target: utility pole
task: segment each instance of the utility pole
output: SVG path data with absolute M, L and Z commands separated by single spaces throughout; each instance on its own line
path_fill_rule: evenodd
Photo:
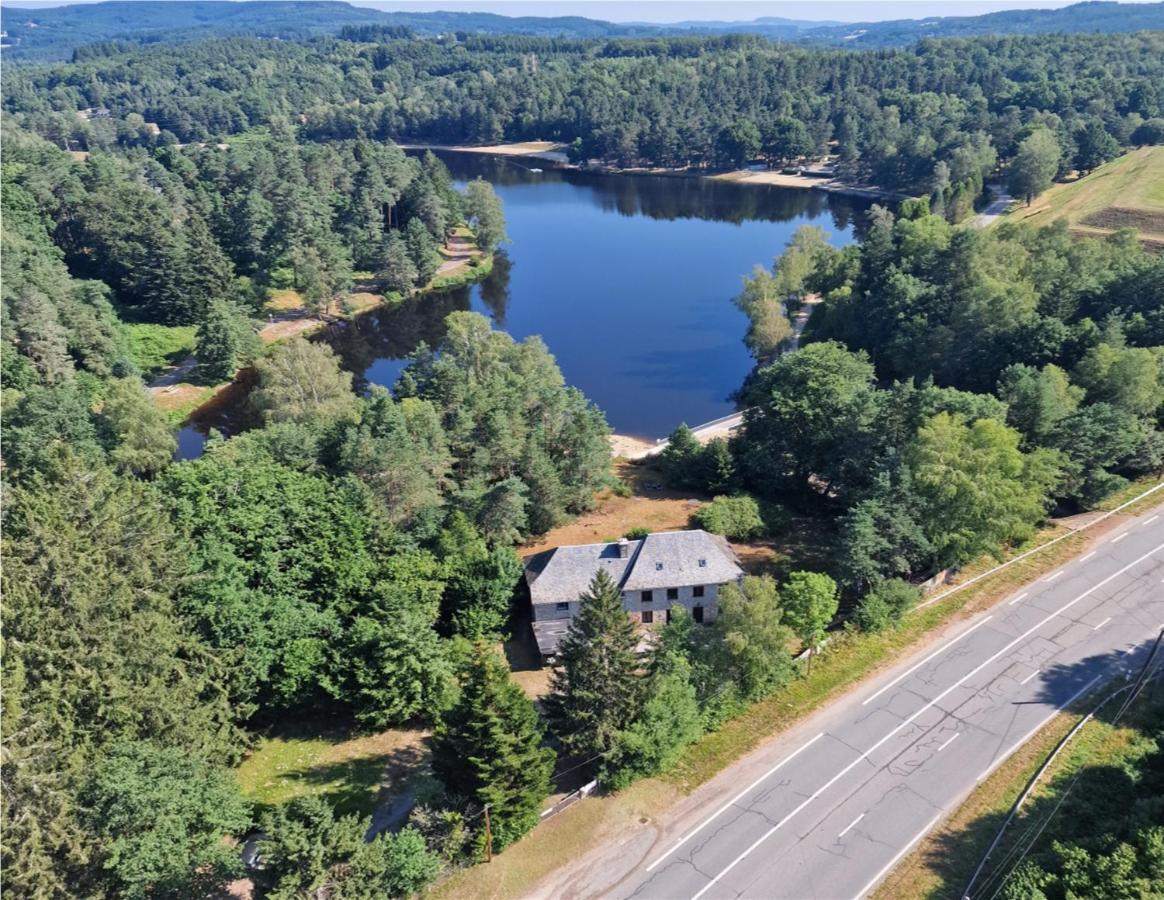
M 486 861 L 491 863 L 492 857 L 492 835 L 489 808 L 487 803 L 484 808 L 486 851 Z

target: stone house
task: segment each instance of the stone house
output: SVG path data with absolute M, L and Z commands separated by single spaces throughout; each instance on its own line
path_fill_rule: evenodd
M 740 583 L 744 574 L 727 540 L 700 530 L 653 533 L 642 539 L 560 547 L 532 556 L 526 563 L 525 577 L 530 591 L 533 631 L 543 659 L 552 658 L 559 642 L 580 605 L 579 599 L 598 570 L 605 569 L 622 593 L 623 606 L 635 621 L 647 627 L 665 622 L 675 604 L 684 607 L 696 623 L 709 623 L 716 618 L 718 589 L 728 583 Z

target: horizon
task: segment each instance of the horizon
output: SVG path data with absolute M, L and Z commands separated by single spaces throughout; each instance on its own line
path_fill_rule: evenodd
M 628 2 L 613 0 L 469 0 L 448 3 L 443 0 L 335 0 L 353 6 L 386 12 L 415 13 L 449 12 L 488 13 L 509 17 L 550 18 L 572 16 L 619 23 L 669 24 L 692 21 L 749 22 L 768 17 L 799 21 L 853 23 L 970 16 L 1017 10 L 1052 10 L 1078 5 L 1081 0 L 955 0 L 938 4 L 928 0 L 824 0 L 812 3 L 795 0 L 768 2 L 761 0 L 677 0 L 632 0 Z M 44 9 L 112 2 L 108 0 L 15 0 L 4 4 L 13 9 Z M 1122 5 L 1142 5 L 1156 0 L 1115 0 Z M 172 0 L 119 0 L 123 2 L 176 2 Z M 263 0 L 217 0 L 236 3 L 259 2 Z

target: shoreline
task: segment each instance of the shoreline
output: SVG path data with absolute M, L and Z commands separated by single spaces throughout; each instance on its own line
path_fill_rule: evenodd
M 760 170 L 742 169 L 723 172 L 709 172 L 687 168 L 654 167 L 650 166 L 621 168 L 607 165 L 581 165 L 570 163 L 564 151 L 567 145 L 558 142 L 542 141 L 529 141 L 486 145 L 399 143 L 400 149 L 416 151 L 427 150 L 542 160 L 555 163 L 558 168 L 607 175 L 649 175 L 662 177 L 701 178 L 742 184 L 818 190 L 833 194 L 871 201 L 884 200 L 895 202 L 911 199 L 910 195 L 869 185 L 850 184 L 835 178 L 785 174 L 778 170 Z
M 347 315 L 277 315 L 258 332 L 265 353 L 269 348 L 295 337 L 311 337 L 339 324 L 359 319 L 369 313 L 398 305 L 407 299 L 469 285 L 484 279 L 493 269 L 493 254 L 481 254 L 475 246 L 468 257 L 456 258 L 454 267 L 438 273 L 431 282 L 408 297 L 394 293 L 374 294 L 364 289 L 368 285 L 357 283 L 350 294 L 354 304 Z M 220 405 L 236 390 L 248 371 L 253 370 L 253 363 L 239 368 L 231 379 L 214 385 L 205 385 L 172 379 L 189 374 L 196 368 L 196 360 L 191 357 L 168 371 L 160 374 L 146 387 L 156 403 L 173 418 L 180 429 L 191 425 L 197 417 Z M 478 266 L 472 266 L 468 259 L 480 260 Z M 166 403 L 163 398 L 177 399 L 177 403 Z

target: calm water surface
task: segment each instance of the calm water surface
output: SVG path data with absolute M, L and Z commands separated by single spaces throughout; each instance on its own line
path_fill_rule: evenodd
M 535 163 L 455 153 L 442 156 L 458 181 L 482 176 L 494 184 L 503 201 L 511 239 L 484 283 L 419 298 L 395 308 L 366 315 L 324 335 L 363 388 L 369 384 L 392 385 L 418 341 L 438 341 L 448 312 L 470 309 L 485 314 L 517 339 L 540 334 L 568 380 L 604 410 L 614 431 L 653 438 L 665 435 L 682 420 L 695 425 L 732 411 L 729 398 L 751 367 L 742 339 L 747 322 L 731 303 L 743 276 L 757 264 L 770 265 L 798 227 L 808 223 L 823 226 L 836 246 L 850 243 L 868 205 L 817 191 L 735 184 L 704 179 L 655 176 L 599 175 L 562 170 L 529 171 Z M 183 429 L 179 456 L 197 456 L 210 426 L 233 432 L 245 426 L 236 404 L 227 404 Z

